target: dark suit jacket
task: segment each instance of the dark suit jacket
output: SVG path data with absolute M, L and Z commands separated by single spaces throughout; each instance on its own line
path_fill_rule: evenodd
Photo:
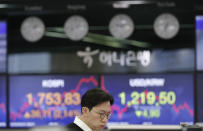
M 81 128 L 74 123 L 73 122 L 69 124 L 65 127 L 69 130 L 67 131 L 83 131 Z

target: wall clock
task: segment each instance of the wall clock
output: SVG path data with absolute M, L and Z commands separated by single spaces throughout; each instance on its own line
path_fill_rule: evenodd
M 29 17 L 25 19 L 24 20 L 21 25 L 20 30 L 22 37 L 27 41 L 31 42 L 35 42 L 41 39 L 43 36 L 45 32 L 45 26 L 43 22 L 39 17 L 38 17 L 33 16 Z
M 112 36 L 114 36 L 116 38 L 123 39 L 127 38 L 133 33 L 134 29 L 134 24 L 132 20 L 128 15 L 124 14 L 119 14 L 115 16 L 110 20 L 109 26 L 109 30 Z
M 65 22 L 64 27 L 64 31 L 67 37 L 72 40 L 74 41 L 78 41 L 82 39 L 87 35 L 89 28 L 88 23 L 85 18 L 84 18 L 81 16 L 76 15 L 69 17 Z
M 179 22 L 177 18 L 173 15 L 169 13 L 165 13 L 161 14 L 155 19 L 153 27 L 155 32 L 157 36 L 163 39 L 170 39 L 176 36 L 180 28 Z

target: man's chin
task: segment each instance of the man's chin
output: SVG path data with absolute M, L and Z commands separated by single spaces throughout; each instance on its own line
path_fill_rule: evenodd
M 99 128 L 94 131 L 103 131 L 105 129 L 103 128 Z

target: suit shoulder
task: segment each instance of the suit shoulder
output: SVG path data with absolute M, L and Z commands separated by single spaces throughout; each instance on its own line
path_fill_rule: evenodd
M 66 125 L 67 128 L 76 127 L 77 125 L 76 124 L 72 122 L 73 123 L 69 123 L 68 125 Z
M 74 123 L 73 122 L 69 124 L 65 127 L 69 130 L 67 131 L 83 131 L 81 128 Z

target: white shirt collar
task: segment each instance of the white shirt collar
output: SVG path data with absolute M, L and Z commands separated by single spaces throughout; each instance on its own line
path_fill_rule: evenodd
M 89 127 L 88 126 L 88 125 L 81 120 L 78 116 L 76 116 L 74 122 L 77 126 L 79 126 L 82 130 L 87 131 L 91 131 L 93 130 Z

